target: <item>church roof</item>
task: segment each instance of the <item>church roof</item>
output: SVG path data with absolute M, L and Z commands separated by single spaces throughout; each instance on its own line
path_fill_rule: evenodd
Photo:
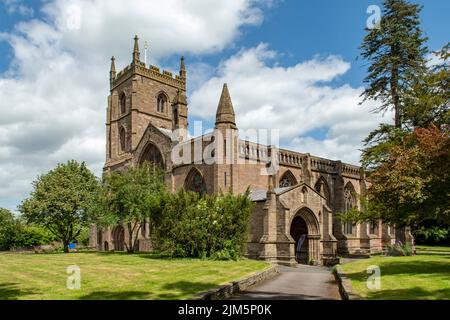
M 226 82 L 223 86 L 223 87 L 216 114 L 216 125 L 221 123 L 228 124 L 232 125 L 232 127 L 236 127 L 235 115 L 230 95 L 228 89 Z
M 249 196 L 251 200 L 255 202 L 260 201 L 265 201 L 267 198 L 267 194 L 268 190 L 266 189 L 256 189 L 258 190 L 253 190 L 251 191 Z M 277 194 L 278 195 L 291 188 L 293 187 L 284 187 L 282 188 L 275 188 L 274 190 L 276 195 Z

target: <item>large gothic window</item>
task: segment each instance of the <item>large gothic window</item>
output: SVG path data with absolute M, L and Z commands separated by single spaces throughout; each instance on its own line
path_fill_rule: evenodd
M 288 172 L 285 172 L 281 178 L 280 177 L 279 186 L 280 188 L 289 187 L 296 185 L 297 185 L 297 181 L 291 171 L 286 171 Z
M 143 163 L 146 161 L 157 165 L 161 168 L 163 169 L 165 168 L 163 158 L 161 153 L 157 147 L 153 144 L 149 144 L 146 148 L 144 152 L 140 162 Z
M 124 128 L 122 127 L 121 127 L 119 132 L 119 136 L 120 150 L 121 152 L 125 152 L 126 150 L 126 132 Z
M 344 208 L 345 212 L 347 212 L 356 207 L 356 193 L 352 184 L 349 182 L 344 189 Z M 354 225 L 352 222 L 345 222 L 343 226 L 343 232 L 346 234 L 353 234 L 354 230 L 353 231 Z
M 160 93 L 158 96 L 157 101 L 157 111 L 164 114 L 166 106 L 167 102 L 167 98 L 165 94 L 164 93 Z
M 184 190 L 200 193 L 202 194 L 206 192 L 206 185 L 204 180 L 201 174 L 197 169 L 193 168 L 188 175 L 185 181 L 184 188 L 186 189 Z
M 126 97 L 124 93 L 121 93 L 119 99 L 120 109 L 120 113 L 123 114 L 126 112 Z

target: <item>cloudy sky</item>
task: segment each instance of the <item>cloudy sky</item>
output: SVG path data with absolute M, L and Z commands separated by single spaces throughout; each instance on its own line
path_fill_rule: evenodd
M 362 139 L 381 122 L 391 122 L 391 114 L 377 115 L 369 112 L 374 104 L 358 106 L 365 69 L 364 62 L 357 59 L 359 45 L 364 34 L 368 5 L 380 3 L 374 0 L 300 0 L 170 0 L 158 1 L 136 0 L 0 0 L 0 207 L 14 209 L 29 192 L 33 180 L 56 165 L 69 159 L 85 161 L 96 174 L 100 175 L 105 155 L 105 112 L 109 81 L 108 77 L 110 56 L 116 55 L 119 70 L 131 61 L 132 39 L 135 34 L 149 43 L 148 62 L 177 72 L 180 56 L 185 55 L 187 64 L 190 113 L 189 123 L 202 119 L 205 128 L 212 126 L 222 84 L 227 81 L 234 104 L 240 129 L 261 128 L 280 129 L 282 147 L 358 164 Z M 435 51 L 448 41 L 450 2 L 446 0 L 420 0 L 425 7 L 422 16 L 424 30 L 430 38 L 429 47 Z

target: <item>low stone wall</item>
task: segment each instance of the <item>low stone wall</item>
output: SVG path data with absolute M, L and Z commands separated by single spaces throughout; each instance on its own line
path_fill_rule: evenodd
M 57 242 L 54 242 L 56 243 L 45 245 L 32 246 L 26 247 L 12 248 L 11 247 L 10 252 L 19 253 L 40 253 L 51 252 L 60 247 L 61 247 L 61 244 Z
M 338 265 L 333 269 L 333 273 L 338 284 L 339 290 L 342 300 L 360 300 L 361 298 L 360 296 L 352 292 L 352 287 L 350 279 L 347 278 L 339 265 Z
M 264 271 L 255 274 L 243 279 L 236 281 L 230 283 L 211 290 L 206 292 L 200 293 L 196 295 L 195 300 L 220 300 L 228 298 L 237 293 L 244 291 L 248 288 L 265 280 L 270 279 L 278 275 L 278 270 L 277 266 L 272 266 L 272 267 Z

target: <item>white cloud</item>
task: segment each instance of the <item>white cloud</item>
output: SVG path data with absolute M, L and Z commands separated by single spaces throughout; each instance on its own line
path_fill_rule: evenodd
M 0 33 L 0 41 L 8 41 L 12 47 L 14 56 L 9 69 L 0 76 L 0 167 L 0 205 L 13 209 L 29 192 L 32 180 L 56 164 L 74 158 L 85 162 L 99 175 L 104 161 L 105 135 L 104 123 L 108 86 L 109 56 L 116 55 L 119 69 L 131 61 L 132 37 L 136 34 L 150 43 L 150 62 L 156 62 L 163 56 L 182 53 L 203 54 L 219 51 L 228 46 L 240 35 L 240 28 L 245 25 L 257 25 L 263 20 L 261 5 L 270 5 L 271 1 L 240 0 L 230 1 L 173 0 L 159 1 L 135 0 L 131 1 L 113 0 L 52 0 L 43 3 L 44 19 L 34 19 L 18 23 L 12 33 Z M 207 76 L 211 70 L 203 64 L 195 76 L 199 81 Z M 21 1 L 8 0 L 9 10 L 20 13 Z
M 355 163 L 359 162 L 361 142 L 371 130 L 375 128 L 383 120 L 380 115 L 370 113 L 374 106 L 373 104 L 359 105 L 362 88 L 354 88 L 348 85 L 334 87 L 331 82 L 348 71 L 351 65 L 337 56 L 319 57 L 288 67 L 283 67 L 277 64 L 277 53 L 269 49 L 266 44 L 261 44 L 256 47 L 241 51 L 221 64 L 217 76 L 210 79 L 191 95 L 191 113 L 205 119 L 211 119 L 214 115 L 223 83 L 227 81 L 237 117 L 238 127 L 245 130 L 262 128 L 279 129 L 282 146 L 324 157 Z M 314 139 L 308 134 L 312 131 L 328 127 L 326 139 Z M 389 121 L 389 117 L 383 121 Z
M 24 5 L 22 0 L 4 0 L 4 3 L 7 13 L 12 14 L 18 14 L 25 17 L 30 17 L 34 15 L 34 11 L 33 8 L 28 6 Z

